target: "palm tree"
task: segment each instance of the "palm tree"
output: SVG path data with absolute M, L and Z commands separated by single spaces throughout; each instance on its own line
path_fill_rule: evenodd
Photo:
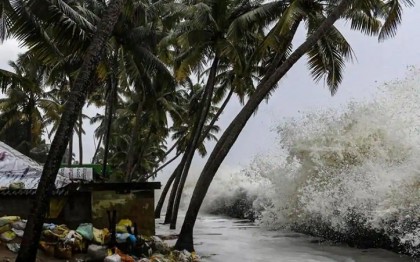
M 304 8 L 305 1 L 291 1 L 289 7 L 285 9 L 284 15 L 279 17 L 277 25 L 280 29 L 285 25 L 287 30 L 279 30 L 286 33 L 285 38 L 290 38 L 290 33 L 293 33 L 292 26 L 302 19 L 307 23 L 308 33 L 307 40 L 291 53 L 287 54 L 286 49 L 281 48 L 275 52 L 276 56 L 267 68 L 268 75 L 265 75 L 248 101 L 226 130 L 216 145 L 198 180 L 178 239 L 175 248 L 179 250 L 185 249 L 193 251 L 193 229 L 199 209 L 214 176 L 217 170 L 248 120 L 261 102 L 276 86 L 279 81 L 303 55 L 308 54 L 310 58 L 309 62 L 313 76 L 317 79 L 326 76 L 327 83 L 330 87 L 331 93 L 335 93 L 341 80 L 341 73 L 343 66 L 343 61 L 351 55 L 349 47 L 344 38 L 333 25 L 341 16 L 350 20 L 353 28 L 369 34 L 379 34 L 380 40 L 385 36 L 391 36 L 395 34 L 396 27 L 401 20 L 401 11 L 399 1 L 391 1 L 391 5 L 386 1 L 358 1 L 344 0 L 339 2 L 333 1 L 321 2 L 312 7 L 315 12 L 302 8 L 297 8 L 301 3 Z M 378 28 L 378 22 L 375 15 L 380 15 L 385 21 L 382 27 Z M 291 41 L 287 41 L 280 46 L 289 48 Z M 402 1 L 408 5 L 413 5 L 412 1 Z M 249 21 L 253 19 L 247 15 L 245 20 Z M 331 42 L 339 44 L 334 47 Z
M 61 159 L 65 152 L 71 134 L 79 113 L 83 107 L 87 96 L 90 81 L 99 63 L 104 47 L 110 36 L 119 17 L 125 1 L 121 0 L 113 0 L 108 3 L 107 9 L 104 13 L 101 20 L 98 24 L 97 29 L 88 47 L 81 67 L 74 82 L 71 93 L 65 105 L 65 109 L 60 121 L 60 123 L 50 149 L 48 157 L 44 167 L 35 198 L 34 208 L 34 212 L 29 215 L 27 224 L 18 256 L 15 261 L 22 262 L 26 262 L 35 261 L 45 213 L 48 209 L 48 205 L 60 165 Z M 36 4 L 40 1 L 32 1 Z
M 2 127 L 0 132 L 4 132 L 17 123 L 23 123 L 26 130 L 26 138 L 16 147 L 25 154 L 29 155 L 30 150 L 39 144 L 41 140 L 41 136 L 45 129 L 46 123 L 54 119 L 58 119 L 58 114 L 55 112 L 58 106 L 53 100 L 50 93 L 46 91 L 47 86 L 44 73 L 45 68 L 33 57 L 27 54 L 23 54 L 18 57 L 16 62 L 10 61 L 9 64 L 13 71 L 0 70 L 0 84 L 1 88 L 6 94 L 6 98 L 0 99 L 0 112 L 2 117 L 8 121 Z
M 176 156 L 184 154 L 182 159 L 169 178 L 162 192 L 155 210 L 155 216 L 156 218 L 160 217 L 161 210 L 167 194 L 172 184 L 171 193 L 168 202 L 164 223 L 166 224 L 171 222 L 175 198 L 180 179 L 180 175 L 187 159 L 186 158 L 186 151 L 188 148 L 194 135 L 194 131 L 193 128 L 195 119 L 197 119 L 199 112 L 197 108 L 201 102 L 200 99 L 204 90 L 202 86 L 198 84 L 192 84 L 191 80 L 187 79 L 186 84 L 190 90 L 190 91 L 186 93 L 184 98 L 186 107 L 188 107 L 188 110 L 183 112 L 181 118 L 176 121 L 171 129 L 172 133 L 172 140 L 176 142 L 177 148 L 177 152 Z M 217 140 L 216 136 L 213 134 L 218 132 L 219 128 L 214 121 L 217 116 L 215 116 L 216 107 L 212 106 L 210 109 L 206 119 L 197 149 L 198 153 L 203 157 L 208 153 L 205 146 L 205 140 Z
M 193 70 L 200 71 L 205 63 L 209 62 L 208 78 L 205 86 L 200 105 L 197 110 L 199 113 L 193 125 L 193 136 L 186 151 L 185 159 L 185 164 L 181 171 L 181 176 L 175 199 L 170 228 L 175 228 L 178 210 L 184 186 L 193 157 L 202 132 L 203 128 L 214 94 L 214 89 L 218 81 L 217 74 L 220 69 L 232 66 L 236 63 L 233 60 L 235 52 L 235 46 L 230 43 L 227 38 L 228 33 L 227 30 L 234 21 L 238 17 L 248 10 L 246 6 L 250 2 L 241 0 L 229 1 L 194 1 L 185 7 L 185 21 L 178 26 L 174 33 L 178 40 L 178 48 L 180 55 L 175 61 L 176 79 L 183 80 Z

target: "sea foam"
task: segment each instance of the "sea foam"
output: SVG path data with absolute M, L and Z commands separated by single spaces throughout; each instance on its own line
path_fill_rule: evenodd
M 279 144 L 279 148 L 277 152 L 258 157 L 244 170 L 228 175 L 217 175 L 206 200 L 203 210 L 208 212 L 255 219 L 263 226 L 269 229 L 289 229 L 300 230 L 308 233 L 350 242 L 360 246 L 385 246 L 414 255 L 419 255 L 420 245 L 420 72 L 411 68 L 409 75 L 404 79 L 385 84 L 379 87 L 375 97 L 367 101 L 350 103 L 338 109 L 334 108 L 311 111 L 294 118 L 282 120 L 277 128 Z M 240 207 L 231 214 L 233 207 Z

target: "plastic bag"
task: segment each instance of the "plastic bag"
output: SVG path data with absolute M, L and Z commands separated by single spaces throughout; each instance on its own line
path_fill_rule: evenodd
M 43 233 L 44 237 L 51 240 L 58 240 L 65 239 L 70 230 L 64 225 L 58 225 L 60 226 L 55 226 L 53 230 L 44 230 Z
M 19 230 L 24 230 L 26 227 L 26 221 L 22 221 L 24 220 L 20 221 L 13 222 L 11 226 L 12 226 L 12 228 Z
M 121 259 L 121 257 L 117 254 L 112 254 L 114 255 L 107 256 L 104 260 L 104 262 L 122 262 Z
M 0 226 L 3 226 L 7 224 L 12 224 L 13 222 L 20 221 L 20 217 L 18 216 L 3 216 L 5 217 L 0 217 Z
M 94 237 L 93 232 L 93 227 L 91 223 L 82 223 L 84 224 L 80 224 L 76 231 L 77 232 L 81 235 L 86 239 L 90 241 L 92 241 Z
M 12 231 L 7 231 L 0 234 L 0 240 L 5 241 L 3 242 L 8 242 L 16 238 L 16 234 Z
M 128 233 L 127 227 L 132 227 L 133 224 L 131 220 L 129 219 L 121 219 L 117 225 L 116 226 L 116 232 L 121 233 Z
M 0 234 L 6 232 L 6 231 L 10 231 L 11 229 L 11 228 L 10 224 L 6 224 L 2 226 L 0 226 Z
M 25 230 L 19 230 L 14 228 L 10 229 L 19 237 L 23 237 L 24 231 Z
M 20 248 L 20 244 L 18 243 L 10 243 L 6 244 L 6 245 L 10 251 L 15 252 L 13 253 L 18 253 L 18 252 Z
M 135 262 L 134 258 L 133 258 L 130 256 L 123 253 L 122 251 L 117 248 L 115 248 L 115 253 L 119 255 L 121 259 L 121 262 Z
M 95 243 L 101 244 L 103 245 L 106 241 L 107 237 L 109 234 L 109 233 L 108 229 L 98 229 L 93 227 L 93 239 Z

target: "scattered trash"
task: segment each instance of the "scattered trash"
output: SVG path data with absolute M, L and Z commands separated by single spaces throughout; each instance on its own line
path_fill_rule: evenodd
M 0 240 L 5 241 L 3 242 L 7 242 L 11 241 L 16 238 L 16 234 L 12 231 L 7 231 L 0 234 Z
M 17 235 L 15 236 L 22 237 L 23 237 L 24 231 L 25 230 L 21 230 L 13 228 L 11 230 Z
M 13 222 L 20 221 L 20 217 L 18 216 L 3 216 L 5 217 L 0 217 L 0 227 L 5 225 L 8 224 L 12 224 Z
M 26 227 L 26 221 L 22 220 L 14 222 L 11 225 L 12 228 L 19 230 L 24 230 Z
M 107 256 L 104 260 L 104 262 L 122 262 L 121 257 L 117 254 L 112 254 L 114 255 Z
M 7 243 L 6 245 L 10 251 L 15 252 L 13 253 L 17 253 L 18 252 L 20 248 L 20 244 L 16 243 Z
M 91 223 L 82 223 L 84 224 L 80 224 L 76 231 L 77 232 L 83 236 L 86 239 L 90 241 L 92 241 L 94 237 L 93 231 L 93 227 Z
M 87 252 L 91 260 L 99 260 L 103 261 L 108 255 L 107 247 L 103 246 L 92 244 L 93 245 L 89 245 Z
M 76 230 L 71 230 L 65 225 L 58 225 L 51 223 L 44 223 L 39 247 L 47 256 L 65 260 L 78 261 L 133 262 L 194 262 L 199 261 L 195 253 L 174 251 L 160 238 L 156 236 L 150 237 L 145 237 L 138 234 L 137 225 L 128 219 L 122 219 L 117 223 L 113 218 L 110 224 L 110 231 L 106 228 L 102 229 L 94 228 L 91 223 L 83 223 L 78 226 Z M 5 216 L 0 218 L 0 241 L 6 243 L 7 248 L 16 254 L 20 248 L 20 238 L 23 236 L 26 225 L 26 220 L 22 220 L 17 216 Z M 112 226 L 116 232 L 114 242 L 112 242 Z

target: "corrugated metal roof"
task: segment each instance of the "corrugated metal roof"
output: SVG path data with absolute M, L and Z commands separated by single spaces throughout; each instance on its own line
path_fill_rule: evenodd
M 23 183 L 25 189 L 36 189 L 38 185 L 42 172 L 43 167 L 33 160 L 0 141 L 0 153 L 2 156 L 0 160 L 0 188 L 9 188 L 10 184 L 15 183 Z M 92 181 L 93 179 L 92 170 L 88 168 L 62 168 L 58 174 L 55 183 L 56 188 L 61 188 L 66 186 L 72 182 L 72 180 L 83 180 Z

